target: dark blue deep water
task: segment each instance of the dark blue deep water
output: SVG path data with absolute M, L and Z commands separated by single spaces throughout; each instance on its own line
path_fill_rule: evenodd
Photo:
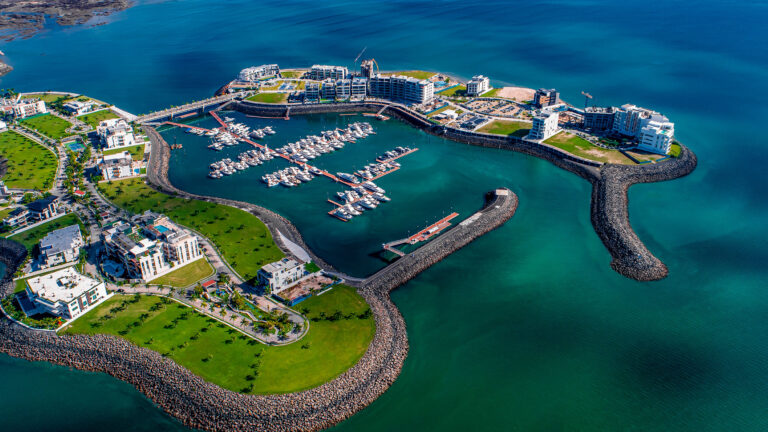
M 350 65 L 363 46 L 383 69 L 433 69 L 464 77 L 480 73 L 490 76 L 493 84 L 557 87 L 565 100 L 580 104 L 582 90 L 592 93 L 599 104 L 633 103 L 659 110 L 676 122 L 676 135 L 699 155 L 699 168 L 687 178 L 661 184 L 634 186 L 630 191 L 632 224 L 650 249 L 670 266 L 670 278 L 654 283 L 637 283 L 617 275 L 608 266 L 610 258 L 589 224 L 589 187 L 585 182 L 540 160 L 449 144 L 443 150 L 455 164 L 435 176 L 473 175 L 466 182 L 469 192 L 488 185 L 511 187 L 521 198 L 519 212 L 508 224 L 464 248 L 392 294 L 408 324 L 411 348 L 400 379 L 379 400 L 335 429 L 341 431 L 435 430 L 604 431 L 762 431 L 768 429 L 768 250 L 765 119 L 768 114 L 768 5 L 763 1 L 596 1 L 581 0 L 497 2 L 325 1 L 142 1 L 97 27 L 51 28 L 33 38 L 0 45 L 15 71 L 0 80 L 0 86 L 26 91 L 55 89 L 79 92 L 108 101 L 136 114 L 208 96 L 245 66 L 275 62 L 285 67 L 326 63 Z M 176 430 L 183 429 L 126 384 L 104 376 L 0 357 L 0 431 Z M 471 171 L 456 171 L 455 159 L 486 161 Z M 305 223 L 308 242 L 318 244 L 320 231 Z M 260 191 L 242 197 L 269 206 Z M 349 270 L 365 273 L 369 264 L 349 262 Z M 449 178 L 460 196 L 462 179 Z M 418 152 L 412 163 L 428 163 Z M 409 134 L 394 124 L 392 134 Z M 289 212 L 281 201 L 275 210 Z

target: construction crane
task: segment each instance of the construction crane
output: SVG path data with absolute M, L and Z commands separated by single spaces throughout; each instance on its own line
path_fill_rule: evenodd
M 358 61 L 362 56 L 367 49 L 367 46 L 363 48 L 363 49 L 357 56 L 354 60 L 353 63 L 353 70 L 355 70 L 356 69 L 356 65 Z
M 587 107 L 590 99 L 593 99 L 593 97 L 591 94 L 584 91 L 581 91 L 581 93 L 584 97 L 585 95 L 585 108 Z

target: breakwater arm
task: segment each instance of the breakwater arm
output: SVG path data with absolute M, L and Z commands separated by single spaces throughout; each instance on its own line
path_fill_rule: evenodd
M 342 103 L 291 105 L 291 113 L 304 114 L 339 112 L 377 112 L 383 108 L 384 112 L 428 133 L 471 145 L 510 150 L 546 160 L 558 167 L 573 173 L 593 184 L 591 203 L 591 220 L 595 231 L 611 255 L 611 267 L 623 276 L 642 281 L 660 280 L 668 275 L 668 268 L 650 252 L 633 230 L 629 220 L 627 190 L 633 184 L 665 181 L 685 176 L 694 170 L 697 164 L 696 155 L 687 147 L 682 144 L 680 157 L 661 162 L 633 166 L 606 164 L 578 157 L 553 146 L 526 141 L 516 137 L 488 134 L 442 126 L 430 122 L 422 115 L 401 104 L 374 101 L 362 101 L 349 103 Z M 252 115 L 280 117 L 289 105 L 260 103 L 247 101 L 232 101 L 228 108 Z

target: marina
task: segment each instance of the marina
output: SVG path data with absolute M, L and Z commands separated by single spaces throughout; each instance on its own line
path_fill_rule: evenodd
M 452 213 L 421 230 L 415 234 L 406 238 L 396 240 L 382 244 L 382 249 L 394 253 L 402 258 L 406 253 L 396 247 L 405 244 L 413 245 L 420 242 L 424 242 L 439 234 L 451 225 L 450 221 L 460 214 L 453 212 Z

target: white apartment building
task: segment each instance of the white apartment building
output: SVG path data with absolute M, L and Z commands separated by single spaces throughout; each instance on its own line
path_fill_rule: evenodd
M 92 111 L 93 107 L 96 104 L 92 101 L 87 101 L 83 102 L 74 100 L 76 101 L 71 101 L 64 104 L 63 108 L 68 111 L 71 115 L 76 116 L 82 115 Z
M 20 97 L 14 100 L 3 100 L 2 104 L 4 111 L 11 114 L 16 118 L 22 119 L 31 116 L 48 112 L 44 101 L 33 99 L 20 99 Z
M 336 99 L 336 81 L 330 78 L 323 80 L 322 85 L 321 93 L 323 99 Z
M 351 90 L 352 80 L 348 79 L 342 79 L 336 81 L 335 85 L 336 93 L 336 99 L 343 100 L 348 100 L 351 96 Z
M 415 78 L 403 76 L 384 76 L 377 74 L 369 79 L 369 95 L 372 97 L 419 104 L 431 102 L 434 98 L 434 83 L 427 80 L 419 80 Z
M 261 79 L 278 75 L 280 72 L 279 68 L 277 64 L 269 64 L 267 65 L 263 65 L 246 68 L 240 71 L 238 78 L 239 81 L 250 82 L 255 82 Z
M 132 128 L 124 119 L 118 118 L 101 121 L 97 129 L 97 133 L 106 149 L 135 145 L 136 143 Z
M 367 93 L 368 81 L 366 78 L 356 77 L 351 80 L 350 97 L 353 99 L 364 99 Z
M 478 96 L 490 90 L 489 78 L 482 75 L 473 76 L 471 80 L 467 82 L 467 95 L 472 96 Z
M 534 116 L 531 130 L 528 135 L 528 139 L 543 141 L 556 134 L 559 130 L 558 122 L 560 114 L 551 110 L 544 109 Z
M 40 262 L 42 268 L 46 268 L 69 262 L 76 261 L 79 257 L 80 253 L 80 249 L 84 244 L 79 225 L 75 224 L 51 232 L 44 237 L 40 242 Z
M 26 299 L 20 301 L 23 310 L 28 316 L 45 313 L 61 317 L 66 320 L 74 318 L 84 313 L 107 298 L 107 293 L 104 282 L 87 277 L 79 273 L 72 267 L 68 267 L 42 276 L 27 279 Z
M 115 154 L 103 156 L 98 165 L 104 180 L 116 179 L 128 177 L 138 174 L 143 165 L 143 161 L 134 161 L 132 156 L 128 151 L 124 151 Z
M 260 269 L 257 274 L 258 281 L 265 286 L 268 286 L 273 294 L 279 293 L 289 287 L 306 274 L 305 265 L 287 257 L 279 261 L 267 264 Z
M 641 128 L 638 140 L 638 149 L 661 154 L 668 154 L 670 150 L 674 137 L 674 123 L 667 121 L 660 121 L 651 119 L 645 126 Z
M 189 263 L 205 257 L 196 236 L 176 225 L 164 216 L 148 211 L 141 215 L 135 216 L 132 220 L 134 224 L 120 222 L 107 230 L 103 231 L 103 240 L 107 254 L 124 265 L 127 274 L 130 278 L 139 279 L 146 282 L 157 278 Z
M 329 78 L 335 80 L 348 78 L 349 72 L 347 67 L 326 65 L 313 65 L 308 73 L 308 77 L 309 79 L 321 81 Z
M 318 100 L 320 96 L 320 84 L 315 82 L 307 82 L 305 89 L 305 98 L 308 100 Z

